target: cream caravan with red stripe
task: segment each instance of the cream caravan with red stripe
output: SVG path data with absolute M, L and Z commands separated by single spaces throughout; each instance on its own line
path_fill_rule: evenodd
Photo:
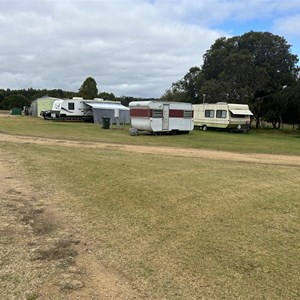
M 193 115 L 192 104 L 188 103 L 174 102 L 150 101 L 138 101 L 129 103 L 130 110 L 131 124 L 134 129 L 141 131 L 147 131 L 155 133 L 167 132 L 174 133 L 187 133 L 192 130 L 194 126 L 193 121 Z

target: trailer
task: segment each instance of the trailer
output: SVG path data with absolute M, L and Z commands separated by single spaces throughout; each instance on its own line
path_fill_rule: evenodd
M 132 127 L 131 132 L 132 136 L 136 134 L 140 131 L 145 131 L 150 132 L 156 135 L 158 134 L 165 133 L 177 134 L 180 133 L 188 133 L 194 128 L 193 117 L 193 111 L 191 103 L 172 102 L 152 101 L 134 101 L 129 103 L 131 122 Z
M 122 105 L 120 101 L 109 101 L 98 98 L 91 100 L 85 100 L 79 97 L 75 97 L 72 99 L 58 99 L 52 104 L 52 109 L 45 111 L 41 111 L 41 116 L 48 120 L 65 121 L 84 121 L 93 122 L 97 124 L 103 124 L 103 119 L 109 119 L 110 128 L 112 124 L 117 124 L 118 128 L 122 124 L 129 124 L 130 122 L 129 108 Z
M 193 105 L 194 117 L 194 126 L 199 129 L 206 130 L 210 128 L 222 129 L 232 131 L 240 131 L 247 132 L 250 128 L 252 112 L 249 110 L 249 106 L 245 104 L 235 104 L 223 102 L 219 102 L 215 103 L 211 103 L 197 104 Z
M 52 109 L 45 111 L 41 111 L 41 116 L 48 120 L 71 121 L 93 121 L 93 116 L 92 107 L 87 104 L 88 101 L 84 101 L 83 98 L 75 97 L 71 99 L 59 99 L 53 102 Z M 89 101 L 95 101 L 94 99 Z

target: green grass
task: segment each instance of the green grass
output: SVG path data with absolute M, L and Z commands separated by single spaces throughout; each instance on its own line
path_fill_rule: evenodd
M 55 122 L 27 116 L 17 116 L 13 117 L 0 117 L 0 132 L 12 134 L 27 135 L 60 139 L 66 139 L 84 141 L 93 141 L 113 143 L 139 144 L 146 145 L 198 148 L 220 150 L 247 153 L 266 153 L 292 155 L 300 155 L 300 130 L 273 130 L 271 129 L 257 130 L 252 129 L 248 134 L 235 134 L 224 132 L 213 131 L 203 132 L 199 130 L 195 130 L 186 135 L 172 136 L 160 136 L 142 135 L 133 137 L 128 133 L 129 125 L 121 129 L 112 129 L 106 130 L 101 128 L 101 126 L 90 123 Z
M 72 149 L 59 146 L 18 145 L 0 143 L 4 150 L 23 162 L 36 188 L 53 189 L 54 199 L 56 193 L 67 195 L 63 200 L 66 205 L 84 216 L 94 240 L 98 241 L 97 254 L 101 261 L 122 273 L 146 299 L 298 299 L 300 295 L 298 282 L 299 274 L 299 220 L 300 168 L 198 159 L 193 158 L 119 152 L 110 150 Z M 246 138 L 252 135 L 233 135 L 214 132 L 205 136 L 228 136 L 232 144 L 236 138 Z M 56 124 L 70 129 L 79 126 L 93 130 L 93 125 L 80 125 Z M 157 143 L 165 138 L 170 139 L 175 137 L 148 137 Z M 114 135 L 113 131 L 103 131 L 99 129 L 99 135 Z M 205 133 L 196 132 L 191 135 L 201 138 Z M 254 133 L 256 140 L 265 135 Z M 129 137 L 136 141 L 141 137 Z

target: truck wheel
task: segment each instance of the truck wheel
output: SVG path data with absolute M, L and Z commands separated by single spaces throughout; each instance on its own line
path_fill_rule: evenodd
M 205 124 L 203 127 L 202 125 L 202 130 L 205 131 L 207 130 L 207 126 Z

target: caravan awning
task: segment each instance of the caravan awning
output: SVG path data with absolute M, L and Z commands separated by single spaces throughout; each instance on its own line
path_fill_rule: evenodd
M 230 113 L 231 112 L 235 115 L 248 115 L 250 116 L 254 114 L 249 110 L 238 110 L 230 109 Z
M 99 109 L 114 109 L 125 110 L 129 110 L 129 108 L 122 105 L 123 104 L 117 103 L 104 103 L 106 102 L 101 103 L 97 102 L 98 103 L 91 103 L 91 101 L 87 102 L 82 101 L 86 104 L 92 107 L 92 108 Z

